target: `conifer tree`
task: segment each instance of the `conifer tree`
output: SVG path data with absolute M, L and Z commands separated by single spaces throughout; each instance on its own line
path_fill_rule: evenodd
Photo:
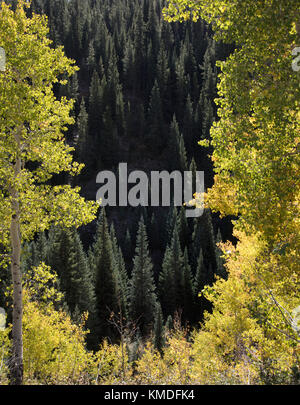
M 196 179 L 197 165 L 195 161 L 194 157 L 193 157 L 190 164 L 189 169 L 189 170 L 192 174 L 192 178 L 193 186 L 192 185 L 193 192 L 193 196 L 196 191 Z
M 174 325 L 172 316 L 170 314 L 167 318 L 167 320 L 165 326 L 165 331 L 168 332 L 172 330 Z
M 100 130 L 102 126 L 102 99 L 103 97 L 101 89 L 102 87 L 100 81 L 99 76 L 96 70 L 94 70 L 91 81 L 90 85 L 89 96 L 89 110 L 88 108 L 89 116 L 89 131 L 92 139 L 94 140 L 94 144 L 97 145 L 97 139 L 100 135 Z
M 158 84 L 160 92 L 163 105 L 163 108 L 166 118 L 171 111 L 171 102 L 168 96 L 168 87 L 167 87 L 170 70 L 167 57 L 167 52 L 165 48 L 163 43 L 162 43 L 159 51 L 157 59 L 156 74 Z
M 179 135 L 181 136 L 177 139 L 178 145 L 178 150 L 179 156 L 180 170 L 182 171 L 186 171 L 187 169 L 187 156 L 184 139 L 183 135 Z
M 194 301 L 193 284 L 192 276 L 191 272 L 191 268 L 189 264 L 189 261 L 187 248 L 186 247 L 184 251 L 183 262 L 183 310 L 182 317 L 184 321 L 187 321 L 193 318 Z
M 133 250 L 132 241 L 129 229 L 127 228 L 125 235 L 125 237 L 123 243 L 123 251 L 124 257 L 126 261 L 130 260 L 132 258 Z
M 91 41 L 88 48 L 88 55 L 86 60 L 87 70 L 90 78 L 91 76 L 91 75 L 96 67 L 95 55 L 95 51 L 94 46 L 92 41 Z
M 183 126 L 182 130 L 188 154 L 189 154 L 190 157 L 197 144 L 196 140 L 194 137 L 194 127 L 193 122 L 194 124 L 193 113 L 193 107 L 191 97 L 189 93 L 186 100 L 184 115 L 183 120 Z
M 174 113 L 170 126 L 168 138 L 168 149 L 170 158 L 168 162 L 169 166 L 169 168 L 172 172 L 174 170 L 178 170 L 182 169 L 181 161 L 180 157 L 179 148 L 179 142 L 180 134 L 178 122 L 177 122 L 175 114 Z
M 177 224 L 175 222 L 172 239 L 170 245 L 166 250 L 162 266 L 162 270 L 159 277 L 159 294 L 163 312 L 165 316 L 171 315 L 173 316 L 175 311 L 183 309 L 183 260 L 177 228 Z
M 143 94 L 145 87 L 145 81 L 143 80 L 145 68 L 145 54 L 146 56 L 145 47 L 145 25 L 140 7 L 137 11 L 134 26 L 134 41 L 133 45 L 134 49 L 134 88 L 135 92 L 139 95 Z
M 161 354 L 165 343 L 164 329 L 163 320 L 163 316 L 160 304 L 158 302 L 155 316 L 154 333 L 154 348 L 158 350 Z
M 177 225 L 181 249 L 184 250 L 187 245 L 189 245 L 190 230 L 189 229 L 188 222 L 186 216 L 186 211 L 184 207 L 181 207 L 177 218 Z
M 116 276 L 116 281 L 117 293 L 119 309 L 124 318 L 128 315 L 128 310 L 129 288 L 129 281 L 125 263 L 122 252 L 118 244 L 113 223 L 110 228 L 110 233 L 112 245 L 113 254 L 115 262 Z
M 46 263 L 58 274 L 60 290 L 64 293 L 64 299 L 72 316 L 76 309 L 81 314 L 87 311 L 92 315 L 94 312 L 95 300 L 94 289 L 91 272 L 88 263 L 79 235 L 75 229 L 52 228 L 50 238 Z
M 95 241 L 93 247 L 93 258 L 94 268 L 93 268 L 95 280 L 96 308 L 96 318 L 97 316 L 96 332 L 98 339 L 99 339 L 109 336 L 113 337 L 114 335 L 109 319 L 112 313 L 118 313 L 117 278 L 116 265 L 113 253 L 113 249 L 108 227 L 107 219 L 105 209 L 103 208 L 99 217 L 97 228 Z
M 48 241 L 46 237 L 45 232 L 41 232 L 36 236 L 36 240 L 25 244 L 23 250 L 24 251 L 22 259 L 22 271 L 26 273 L 28 271 L 33 267 L 37 266 L 42 262 L 47 262 L 48 257 L 49 245 Z
M 165 246 L 169 245 L 170 244 L 173 233 L 174 227 L 177 221 L 177 208 L 174 206 L 173 199 L 172 200 L 168 212 L 165 224 Z
M 142 219 L 139 224 L 133 270 L 132 273 L 132 277 L 130 281 L 130 297 L 129 308 L 130 316 L 133 321 L 137 321 L 141 332 L 144 336 L 150 331 L 149 327 L 153 326 L 157 301 L 152 270 L 153 267 L 149 253 L 148 246 L 148 240 L 145 226 Z
M 174 270 L 172 266 L 172 252 L 170 248 L 171 247 L 167 247 L 165 252 L 161 271 L 159 275 L 159 282 L 158 286 L 159 292 L 159 298 L 162 309 L 166 318 L 169 315 L 173 315 L 175 310 L 175 285 Z
M 204 263 L 207 268 L 210 264 L 214 273 L 217 267 L 216 257 L 215 242 L 214 232 L 213 228 L 211 212 L 206 209 L 201 217 L 195 219 L 194 224 L 194 229 L 192 237 L 192 249 L 191 253 L 193 266 L 195 266 L 198 255 L 198 252 L 202 249 L 204 259 Z M 209 285 L 213 281 L 213 277 L 206 281 Z
M 89 145 L 88 126 L 88 112 L 87 114 L 84 98 L 82 98 L 80 106 L 80 110 L 79 114 L 77 118 L 77 123 L 76 127 L 77 131 L 76 136 L 76 148 L 77 154 L 81 162 L 88 162 L 88 157 L 90 153 Z
M 148 122 L 149 134 L 148 134 L 150 145 L 152 149 L 159 152 L 165 145 L 165 137 L 163 123 L 162 106 L 160 93 L 159 86 L 156 80 L 152 89 L 150 99 L 148 111 Z
M 183 280 L 184 282 L 183 275 L 183 257 L 178 234 L 177 223 L 175 225 L 172 238 L 171 247 L 173 266 L 174 272 L 175 294 L 175 306 L 177 311 L 182 310 L 183 306 Z

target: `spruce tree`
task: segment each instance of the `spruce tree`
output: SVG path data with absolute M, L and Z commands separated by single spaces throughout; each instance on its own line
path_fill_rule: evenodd
M 92 261 L 95 280 L 96 308 L 96 314 L 97 320 L 96 327 L 96 331 L 98 339 L 106 337 L 113 337 L 114 335 L 109 319 L 112 313 L 118 313 L 117 275 L 116 264 L 113 253 L 113 249 L 107 221 L 105 209 L 103 207 L 98 221 L 95 241 L 93 247 L 93 257 Z
M 166 250 L 162 266 L 162 270 L 159 279 L 159 286 L 160 300 L 163 312 L 165 316 L 171 315 L 173 316 L 175 311 L 182 310 L 183 306 L 183 260 L 178 233 L 176 222 L 175 224 L 173 234 L 170 246 Z
M 175 285 L 174 270 L 172 266 L 172 252 L 170 248 L 171 247 L 167 247 L 165 252 L 163 261 L 162 265 L 162 269 L 159 275 L 159 282 L 158 286 L 159 292 L 159 298 L 165 318 L 169 315 L 173 315 L 175 310 Z
M 196 140 L 194 137 L 194 126 L 193 111 L 193 107 L 190 94 L 188 94 L 188 96 L 186 100 L 185 108 L 183 120 L 183 126 L 182 130 L 188 154 L 190 157 L 197 144 Z
M 77 310 L 81 314 L 87 311 L 91 314 L 94 314 L 95 298 L 91 272 L 81 241 L 76 229 L 53 228 L 50 233 L 49 248 L 46 262 L 55 270 L 59 277 L 59 282 L 60 290 L 64 293 L 65 301 L 72 316 Z
M 211 212 L 206 208 L 202 216 L 194 220 L 194 229 L 192 237 L 192 247 L 191 251 L 192 263 L 192 267 L 195 268 L 196 266 L 197 259 L 200 249 L 202 249 L 204 260 L 204 265 L 208 268 L 210 264 L 214 273 L 217 267 L 214 232 L 213 228 Z M 208 285 L 213 282 L 213 277 L 207 280 Z
M 176 170 L 180 170 L 181 168 L 181 162 L 179 154 L 179 142 L 180 134 L 178 122 L 177 122 L 175 114 L 174 114 L 170 125 L 168 139 L 168 150 L 170 158 L 168 159 L 169 169 L 171 171 Z
M 90 153 L 89 145 L 88 126 L 88 112 L 87 114 L 84 98 L 82 98 L 80 106 L 80 110 L 79 114 L 77 118 L 77 123 L 76 127 L 77 131 L 76 136 L 76 150 L 78 157 L 81 162 L 88 162 L 88 158 Z
M 165 331 L 168 332 L 172 330 L 174 325 L 172 316 L 170 314 L 167 318 L 167 320 L 165 326 Z
M 115 262 L 114 266 L 116 270 L 116 284 L 118 301 L 119 311 L 122 313 L 123 317 L 127 317 L 128 313 L 129 286 L 129 281 L 125 263 L 123 255 L 121 250 L 118 244 L 113 224 L 110 228 L 110 233 L 112 245 L 113 254 Z
M 165 343 L 164 329 L 163 320 L 163 316 L 160 304 L 158 302 L 155 316 L 154 333 L 154 348 L 160 352 L 161 354 Z
M 190 230 L 189 229 L 188 222 L 186 216 L 186 209 L 183 207 L 181 207 L 177 218 L 177 225 L 181 249 L 184 250 L 187 245 L 189 245 Z
M 165 236 L 165 246 L 166 246 L 171 242 L 172 234 L 173 236 L 174 227 L 177 221 L 177 208 L 174 206 L 173 199 L 172 200 L 168 212 L 165 224 L 165 228 L 164 232 Z
M 147 117 L 148 124 L 148 128 L 149 132 L 148 135 L 148 139 L 149 145 L 153 151 L 160 153 L 161 149 L 165 147 L 165 138 L 163 122 L 162 106 L 160 92 L 159 87 L 157 81 L 155 81 L 154 85 L 151 92 L 149 105 L 148 112 L 148 119 Z
M 130 282 L 130 293 L 129 312 L 132 321 L 137 321 L 141 332 L 145 337 L 150 330 L 150 328 L 153 324 L 155 317 L 155 313 L 157 300 L 152 270 L 153 267 L 148 248 L 148 240 L 145 226 L 142 219 L 139 224 L 139 225 L 132 275 Z
M 123 254 L 126 261 L 128 261 L 132 259 L 133 251 L 133 247 L 132 240 L 129 229 L 127 228 L 123 242 Z
M 103 96 L 102 91 L 103 86 L 100 82 L 99 76 L 96 70 L 94 70 L 91 81 L 90 85 L 89 94 L 89 130 L 91 137 L 94 141 L 94 145 L 98 145 L 96 143 L 97 138 L 100 136 L 100 131 L 102 124 L 102 100 Z
M 181 136 L 177 139 L 178 145 L 178 149 L 179 157 L 180 169 L 182 172 L 187 170 L 187 154 L 183 135 L 179 135 Z
M 183 310 L 182 317 L 184 321 L 189 321 L 193 319 L 193 306 L 194 302 L 193 283 L 191 271 L 191 268 L 189 264 L 188 253 L 187 249 L 186 247 L 184 251 L 183 262 Z

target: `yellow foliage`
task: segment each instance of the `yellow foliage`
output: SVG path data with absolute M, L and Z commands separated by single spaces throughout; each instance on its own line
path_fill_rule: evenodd
M 94 380 L 96 384 L 100 383 L 105 384 L 120 384 L 127 380 L 131 378 L 131 369 L 129 365 L 128 358 L 128 354 L 126 348 L 119 345 L 111 345 L 105 339 L 100 348 L 96 353 L 93 358 L 93 363 L 91 372 Z
M 167 344 L 165 349 L 163 358 L 165 366 L 167 370 L 166 377 L 166 383 L 175 385 L 178 384 L 188 384 L 190 381 L 190 371 L 192 351 L 191 344 L 187 340 L 186 335 L 186 331 L 178 327 L 176 327 L 174 331 L 167 338 Z
M 29 383 L 37 380 L 41 383 L 53 383 L 57 384 L 66 383 L 78 383 L 82 378 L 90 362 L 90 357 L 85 348 L 84 338 L 86 333 L 81 326 L 74 325 L 68 315 L 63 311 L 56 311 L 51 304 L 46 308 L 41 308 L 37 302 L 32 302 L 28 301 L 25 305 L 24 310 L 24 325 L 23 330 L 24 352 L 24 366 L 25 382 Z
M 192 348 L 186 337 L 186 331 L 178 326 L 176 324 L 174 330 L 169 332 L 166 341 L 166 345 L 163 351 L 162 355 L 156 350 L 154 348 L 152 343 L 148 341 L 141 357 L 136 363 L 136 381 L 140 384 L 158 384 L 179 385 L 188 384 L 190 381 L 190 377 Z
M 200 331 L 194 333 L 193 355 L 194 359 L 192 374 L 193 380 L 199 383 L 226 384 L 251 384 L 287 381 L 292 375 L 292 370 L 299 365 L 299 356 L 300 342 L 299 338 L 287 320 L 299 301 L 297 294 L 299 286 L 299 275 L 291 271 L 293 266 L 284 264 L 285 260 L 289 262 L 287 253 L 283 261 L 282 256 L 270 255 L 267 246 L 259 235 L 247 235 L 240 232 L 235 232 L 235 236 L 240 238 L 236 248 L 229 244 L 224 244 L 223 249 L 227 258 L 226 266 L 229 274 L 228 280 L 218 279 L 213 287 L 204 291 L 206 298 L 212 301 L 214 309 L 212 314 L 206 313 L 204 326 Z
M 136 363 L 136 369 L 137 375 L 136 379 L 139 384 L 162 384 L 166 377 L 167 371 L 166 365 L 161 357 L 160 353 L 154 349 L 152 343 L 148 342 L 140 359 Z
M 84 330 L 84 324 L 88 314 L 83 315 L 81 324 L 77 325 L 73 323 L 69 315 L 64 311 L 55 309 L 54 303 L 62 298 L 56 287 L 57 277 L 48 266 L 41 264 L 26 275 L 24 282 L 24 304 L 23 327 L 24 359 L 24 375 L 25 383 L 32 383 L 37 380 L 40 383 L 53 383 L 57 384 L 82 382 L 82 379 L 88 378 L 87 374 L 92 358 L 85 348 L 85 337 L 88 332 Z

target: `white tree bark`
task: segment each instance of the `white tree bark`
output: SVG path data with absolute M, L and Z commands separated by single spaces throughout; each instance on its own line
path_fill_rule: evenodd
M 23 381 L 23 348 L 22 325 L 23 308 L 22 285 L 22 277 L 20 265 L 21 249 L 20 218 L 19 194 L 17 188 L 12 184 L 11 193 L 11 201 L 12 215 L 10 229 L 10 239 L 12 252 L 11 257 L 11 271 L 13 287 L 13 307 L 12 346 L 12 355 L 10 367 L 11 375 L 11 384 L 17 385 L 21 385 Z M 14 169 L 14 180 L 16 180 L 21 172 L 21 159 L 17 152 L 17 156 Z M 18 145 L 20 145 L 20 137 L 16 135 L 15 139 Z

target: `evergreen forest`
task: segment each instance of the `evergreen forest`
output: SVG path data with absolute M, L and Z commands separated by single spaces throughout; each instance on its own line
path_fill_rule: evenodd
M 6 69 L 0 72 L 0 254 L 0 384 L 138 384 L 192 384 L 245 385 L 300 384 L 300 283 L 299 206 L 299 72 L 293 51 L 300 39 L 299 0 L 247 1 L 191 0 L 8 0 L 0 4 L 0 46 L 6 51 Z M 205 203 L 201 217 L 188 217 L 186 205 L 176 206 L 172 191 L 169 206 L 104 206 L 96 202 L 98 172 L 108 171 L 117 175 L 121 162 L 127 162 L 128 174 L 138 170 L 150 176 L 153 171 L 192 172 L 194 193 L 196 172 L 204 172 Z M 194 203 L 199 204 L 200 195 L 194 194 Z

